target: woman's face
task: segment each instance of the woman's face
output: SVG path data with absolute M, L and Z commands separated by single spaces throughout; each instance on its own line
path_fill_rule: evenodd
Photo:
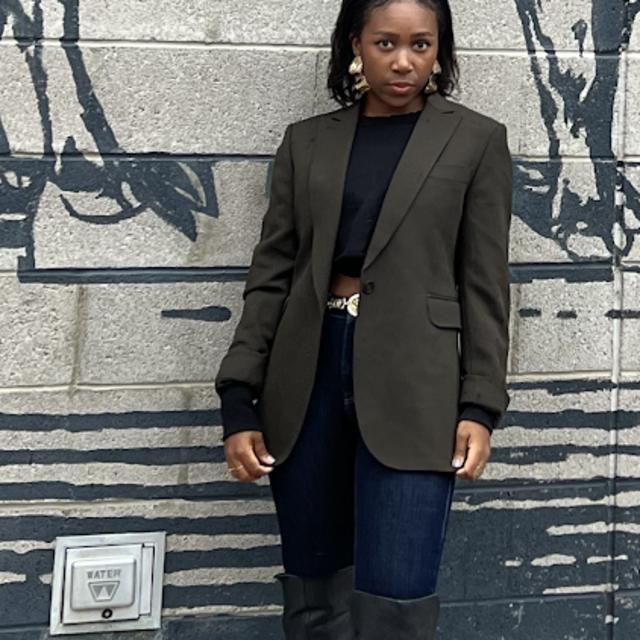
M 393 0 L 372 10 L 359 38 L 352 38 L 353 55 L 361 55 L 363 62 L 363 72 L 370 87 L 366 95 L 365 115 L 384 115 L 420 110 L 424 103 L 424 88 L 428 81 L 438 53 L 438 28 L 436 12 L 413 0 Z M 408 83 L 409 87 L 399 92 L 391 83 Z

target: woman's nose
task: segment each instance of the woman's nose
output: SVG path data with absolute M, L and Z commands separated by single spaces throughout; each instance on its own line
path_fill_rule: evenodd
M 396 69 L 401 70 L 411 70 L 411 63 L 407 54 L 399 52 L 394 62 Z

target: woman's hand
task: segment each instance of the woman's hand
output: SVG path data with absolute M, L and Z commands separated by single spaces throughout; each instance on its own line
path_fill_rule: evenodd
M 230 435 L 224 442 L 224 452 L 229 473 L 242 482 L 253 482 L 270 472 L 273 468 L 272 463 L 276 461 L 267 451 L 262 432 L 254 430 L 246 430 Z
M 459 468 L 456 472 L 456 476 L 471 480 L 477 480 L 481 475 L 490 456 L 491 449 L 490 444 L 491 433 L 483 424 L 470 420 L 459 420 L 456 435 L 456 445 L 452 465 Z

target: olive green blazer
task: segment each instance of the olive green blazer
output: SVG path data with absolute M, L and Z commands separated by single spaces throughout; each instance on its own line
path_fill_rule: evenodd
M 354 331 L 354 398 L 361 435 L 369 449 L 383 464 L 400 469 L 451 471 L 459 404 L 467 401 L 483 405 L 503 417 L 510 400 L 506 387 L 510 302 L 508 253 L 512 203 L 512 163 L 505 124 L 437 94 L 429 95 L 389 185 L 363 264 L 359 312 Z M 288 124 L 274 161 L 268 205 L 243 292 L 244 305 L 230 347 L 222 360 L 215 380 L 216 390 L 228 380 L 245 382 L 255 390 L 267 448 L 280 465 L 291 452 L 303 423 L 315 375 L 346 171 L 359 113 L 358 103 Z

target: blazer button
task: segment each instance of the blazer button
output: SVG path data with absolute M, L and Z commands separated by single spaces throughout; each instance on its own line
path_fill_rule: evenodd
M 375 287 L 375 283 L 372 281 L 368 281 L 364 283 L 363 282 L 362 291 L 364 294 L 368 294 L 372 293 Z

